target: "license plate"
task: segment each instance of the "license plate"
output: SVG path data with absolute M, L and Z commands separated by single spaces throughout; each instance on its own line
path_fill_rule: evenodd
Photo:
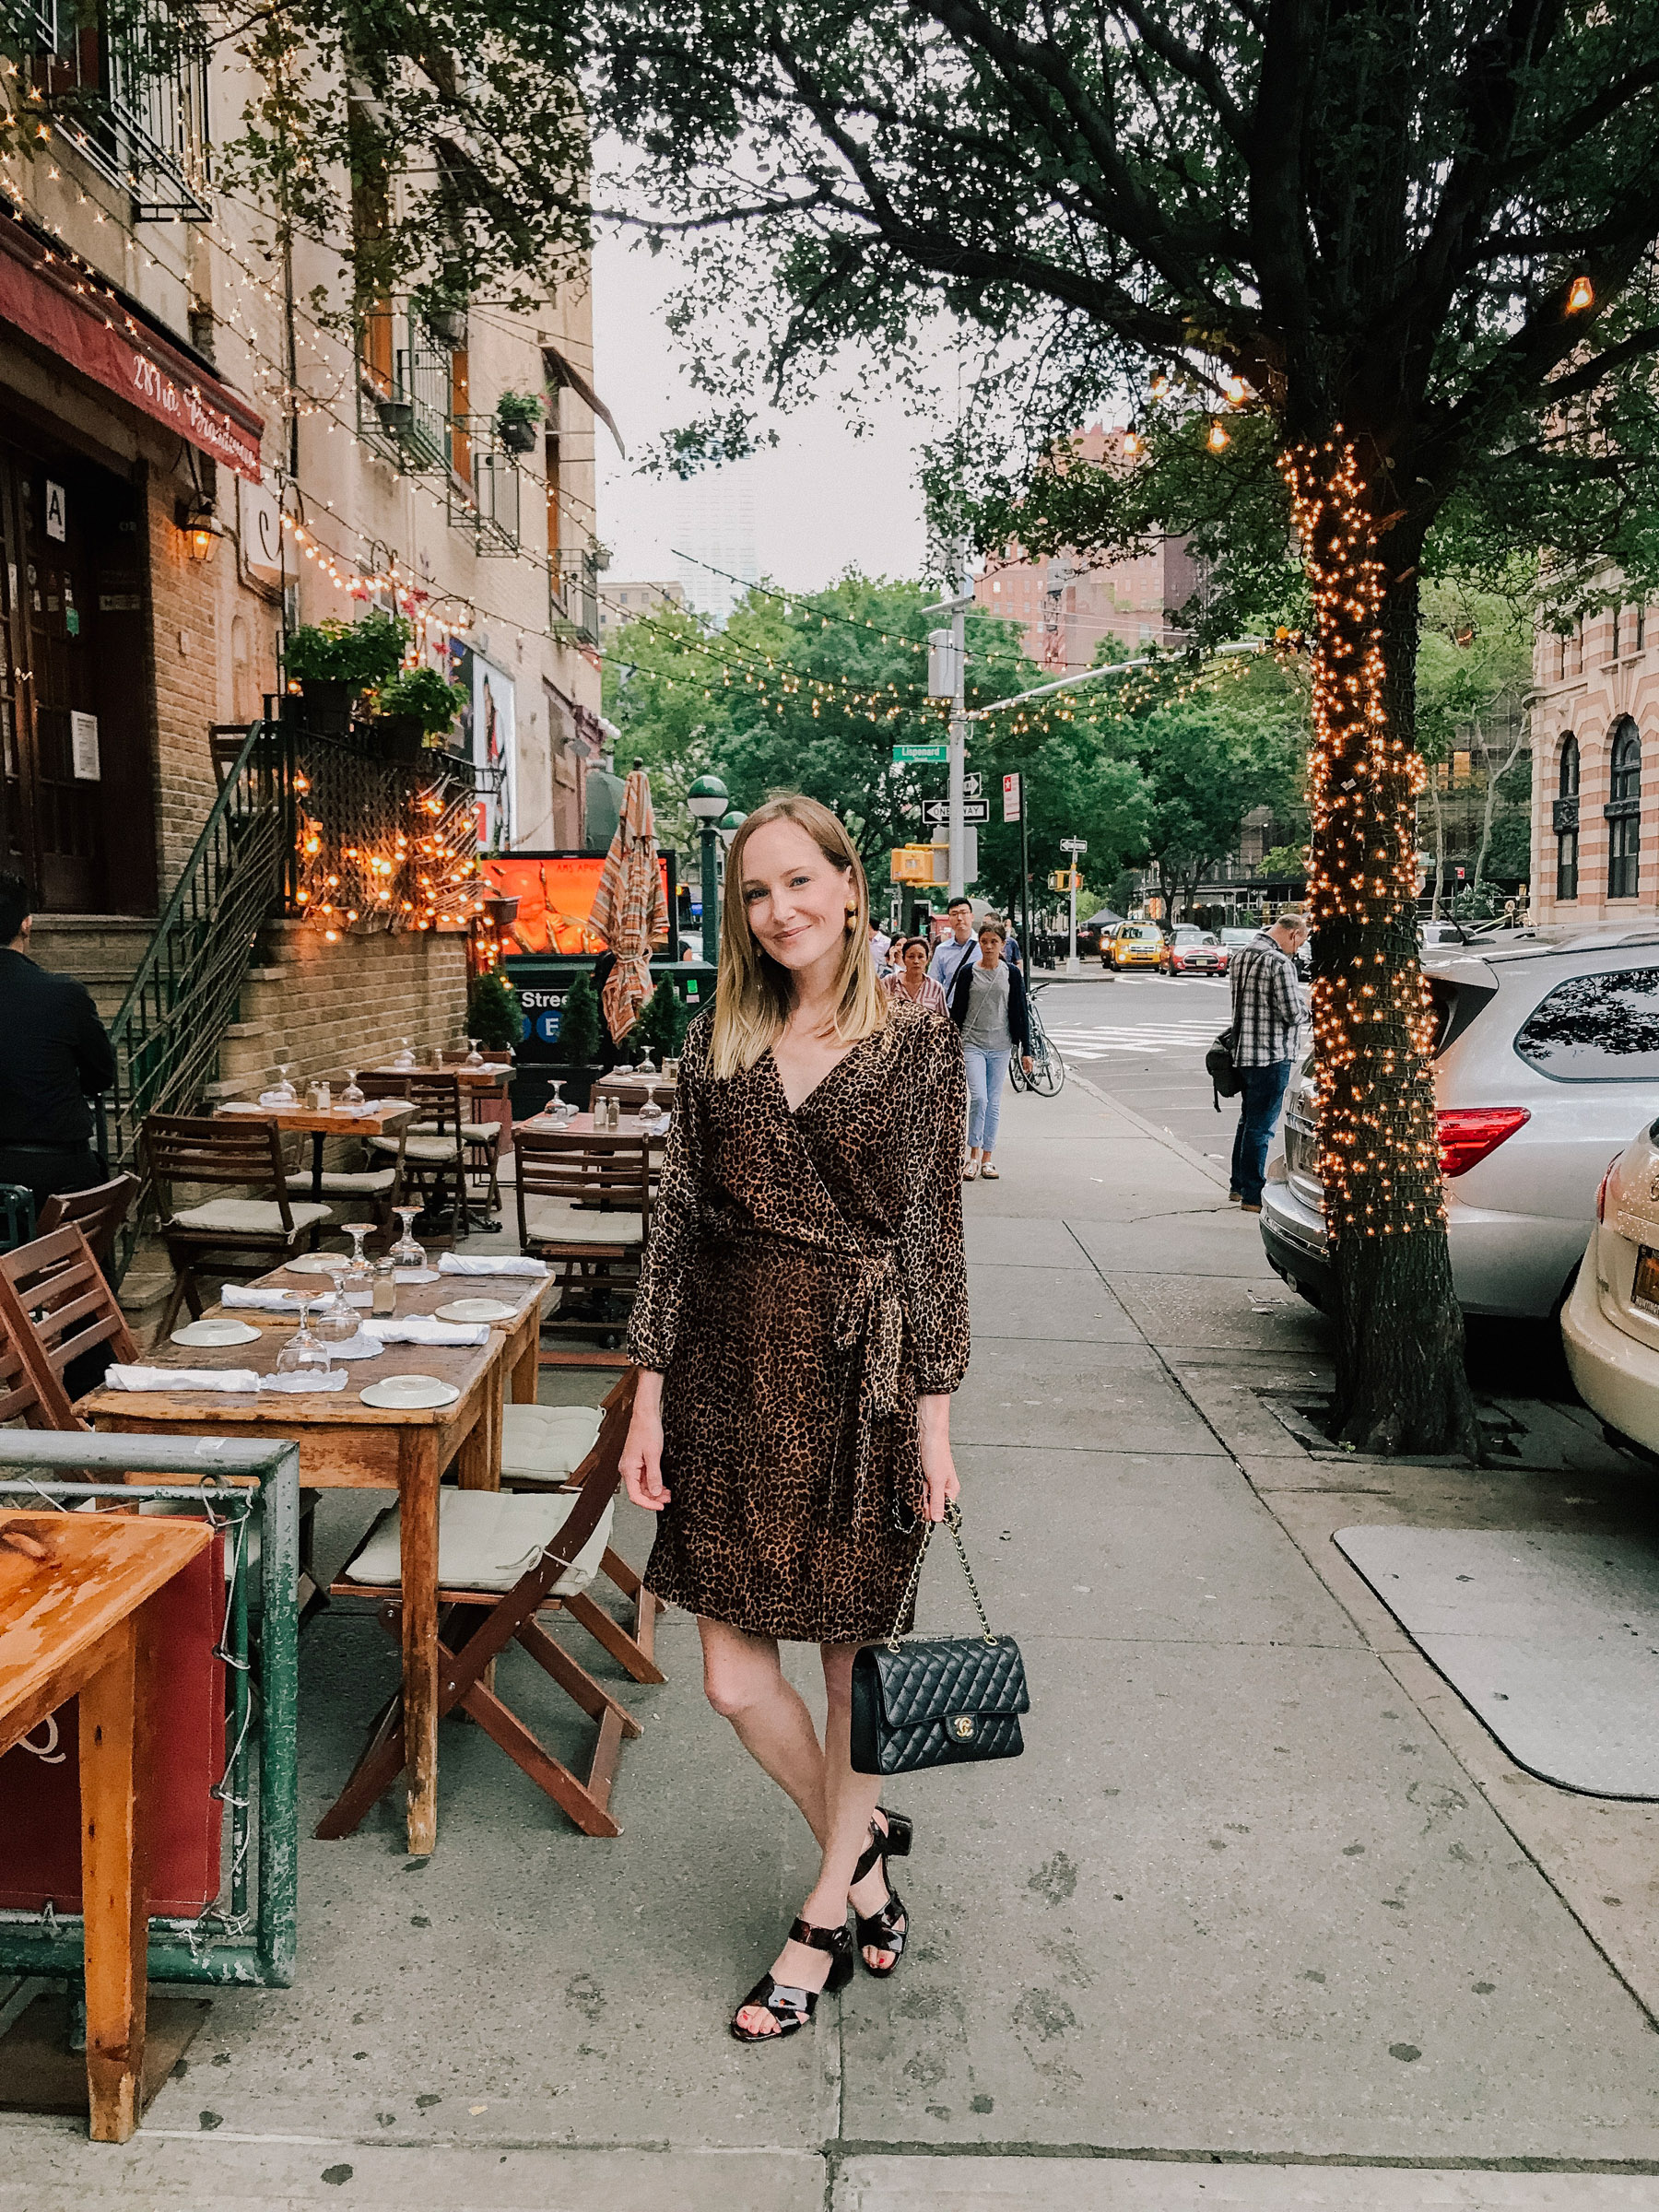
M 1639 1251 L 1632 1288 L 1632 1304 L 1651 1313 L 1659 1314 L 1659 1252 L 1642 1246 Z

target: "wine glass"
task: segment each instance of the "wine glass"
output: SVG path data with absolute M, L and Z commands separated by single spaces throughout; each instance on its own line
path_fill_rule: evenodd
M 344 1345 L 356 1335 L 359 1324 L 357 1313 L 347 1302 L 345 1293 L 347 1261 L 331 1256 L 330 1273 L 333 1285 L 332 1297 L 320 1302 L 316 1310 L 315 1335 L 324 1346 Z
M 641 1054 L 635 1072 L 648 1077 L 653 1076 L 656 1072 L 649 1045 L 647 1045 Z
M 656 1080 L 654 1070 L 646 1070 L 645 1096 L 641 1110 L 641 1120 L 643 1126 L 654 1128 L 658 1116 Z
M 360 1106 L 366 1103 L 365 1094 L 358 1082 L 356 1069 L 347 1069 L 347 1084 L 341 1093 L 340 1103 L 345 1106 L 353 1107 Z
M 298 1325 L 278 1352 L 276 1365 L 277 1373 L 326 1373 L 331 1369 L 331 1356 L 328 1347 L 312 1331 L 310 1324 L 312 1301 L 301 1300 Z
M 464 1063 L 467 1068 L 480 1068 L 484 1064 L 478 1040 L 469 1037 L 465 1041 L 470 1048 Z
M 399 1269 L 425 1269 L 427 1253 L 414 1237 L 412 1225 L 420 1208 L 399 1206 L 395 1210 L 402 1224 L 402 1235 L 393 1247 L 390 1254 Z
M 561 1124 L 570 1117 L 571 1109 L 562 1097 L 565 1078 L 552 1078 L 549 1082 L 551 1098 L 544 1112 Z
M 413 1070 L 417 1064 L 410 1040 L 406 1036 L 399 1040 L 399 1050 L 393 1062 L 394 1068 L 399 1071 Z
M 298 1104 L 298 1095 L 293 1085 L 288 1079 L 291 1062 L 284 1061 L 276 1064 L 279 1080 L 273 1094 L 274 1098 L 286 1105 Z
M 353 1239 L 353 1249 L 342 1270 L 351 1290 L 358 1293 L 371 1290 L 372 1271 L 364 1251 L 364 1239 L 373 1230 L 373 1223 L 344 1224 L 345 1232 Z

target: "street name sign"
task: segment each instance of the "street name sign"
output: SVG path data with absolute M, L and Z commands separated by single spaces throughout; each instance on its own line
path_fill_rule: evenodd
M 892 759 L 895 764 L 916 762 L 931 762 L 943 763 L 947 760 L 948 751 L 947 744 L 942 741 L 935 744 L 923 745 L 895 745 L 892 749 Z

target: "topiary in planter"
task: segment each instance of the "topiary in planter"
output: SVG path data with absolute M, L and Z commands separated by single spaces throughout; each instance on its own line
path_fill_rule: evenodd
M 429 744 L 440 743 L 453 728 L 467 700 L 464 688 L 448 682 L 436 669 L 427 665 L 412 668 L 401 668 L 379 686 L 376 700 L 377 713 L 385 718 L 409 718 L 418 724 L 420 736 Z
M 503 972 L 498 969 L 475 978 L 469 991 L 466 1016 L 466 1033 L 483 1047 L 496 1052 L 515 1050 L 524 1035 L 524 1017 L 519 995 Z
M 639 1017 L 638 1032 L 641 1040 L 650 1047 L 658 1063 L 678 1055 L 693 1013 L 682 1004 L 669 978 L 660 979 L 653 994 Z
M 597 1061 L 599 1053 L 601 1013 L 599 999 L 590 975 L 580 971 L 572 981 L 563 1001 L 559 1044 L 560 1057 L 572 1065 L 584 1065 Z

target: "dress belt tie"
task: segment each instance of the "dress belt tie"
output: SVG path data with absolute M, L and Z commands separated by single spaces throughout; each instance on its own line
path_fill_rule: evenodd
M 844 1411 L 841 1444 L 838 1450 L 831 1519 L 847 1526 L 856 1520 L 864 1502 L 868 1475 L 871 1428 L 876 1421 L 891 1418 L 898 1410 L 905 1317 L 896 1252 L 890 1248 L 875 1254 L 834 1255 L 852 1277 L 837 1305 L 832 1339 L 839 1353 L 857 1362 L 852 1452 L 845 1451 Z

